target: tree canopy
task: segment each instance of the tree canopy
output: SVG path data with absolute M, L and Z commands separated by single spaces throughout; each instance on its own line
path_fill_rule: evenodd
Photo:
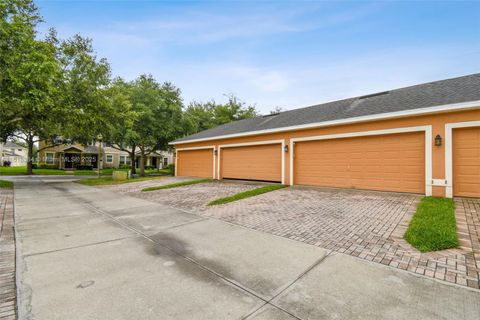
M 113 95 L 118 103 L 122 103 L 124 112 L 129 115 L 118 125 L 112 129 L 110 136 L 110 141 L 114 147 L 131 153 L 131 159 L 134 159 L 137 147 L 141 158 L 140 165 L 141 175 L 145 175 L 145 162 L 146 156 L 159 150 L 164 150 L 168 148 L 168 142 L 175 139 L 182 134 L 182 128 L 181 124 L 182 116 L 182 102 L 180 90 L 170 83 L 166 82 L 162 84 L 158 83 L 151 75 L 141 75 L 132 82 L 126 82 L 120 79 L 116 80 L 111 88 L 116 88 Z M 135 172 L 135 166 L 132 161 L 132 171 Z
M 31 0 L 6 0 L 0 3 L 0 107 L 0 131 L 2 139 L 13 138 L 24 141 L 28 147 L 27 173 L 32 173 L 33 152 L 34 144 L 41 139 L 49 141 L 49 145 L 64 142 L 58 137 L 67 137 L 72 141 L 87 142 L 114 122 L 116 114 L 107 100 L 106 91 L 110 81 L 110 67 L 105 59 L 96 59 L 91 40 L 76 35 L 70 39 L 58 41 L 55 30 L 51 30 L 45 39 L 37 39 L 36 27 L 41 20 L 38 10 Z
M 26 142 L 28 149 L 27 170 L 31 174 L 34 138 L 40 136 L 48 136 L 59 127 L 60 122 L 56 118 L 61 112 L 61 107 L 58 103 L 60 94 L 62 71 L 56 57 L 56 49 L 54 44 L 47 39 L 43 40 L 36 39 L 36 26 L 41 20 L 37 9 L 31 1 L 11 0 L 5 0 L 0 5 L 0 105 L 0 117 L 2 138 L 15 137 Z
M 93 140 L 100 134 L 117 148 L 130 152 L 133 165 L 137 151 L 141 157 L 140 168 L 143 175 L 146 156 L 160 150 L 168 149 L 168 142 L 185 135 L 194 133 L 233 121 L 255 117 L 258 113 L 254 105 L 249 105 L 232 95 L 228 96 L 226 103 L 206 102 L 192 102 L 184 110 L 180 89 L 168 82 L 160 83 L 150 75 L 144 73 L 131 82 L 118 78 L 112 79 L 110 67 L 106 59 L 97 57 L 91 40 L 78 34 L 68 39 L 58 39 L 55 29 L 51 29 L 45 38 L 39 39 L 37 28 L 42 19 L 32 0 L 1 0 L 0 5 L 0 140 L 13 139 L 24 142 L 29 150 L 27 172 L 31 175 L 35 143 L 41 140 L 47 141 L 46 147 L 67 142 L 79 142 L 84 144 Z
M 219 104 L 214 101 L 210 101 L 205 103 L 199 102 L 191 102 L 185 110 L 184 117 L 186 133 L 191 134 L 215 127 L 219 125 L 238 120 L 252 118 L 258 115 L 258 113 L 254 105 L 249 105 L 232 95 L 227 95 L 228 101 L 223 104 Z
M 57 53 L 60 64 L 63 71 L 62 78 L 62 97 L 61 102 L 63 110 L 68 112 L 64 123 L 63 134 L 76 141 L 84 143 L 91 141 L 99 134 L 106 134 L 110 126 L 114 124 L 118 114 L 115 109 L 116 105 L 109 102 L 107 97 L 108 89 L 111 79 L 110 70 L 110 66 L 105 58 L 98 59 L 93 49 L 92 40 L 83 37 L 79 35 L 76 35 L 71 38 L 58 43 Z

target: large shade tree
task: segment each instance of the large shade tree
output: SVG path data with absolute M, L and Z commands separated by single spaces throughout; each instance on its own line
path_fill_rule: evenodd
M 62 98 L 61 102 L 64 110 L 68 110 L 67 117 L 63 123 L 63 135 L 67 136 L 72 140 L 83 143 L 91 142 L 97 135 L 101 134 L 106 135 L 109 131 L 111 126 L 115 126 L 116 118 L 123 116 L 115 110 L 116 105 L 111 103 L 108 98 L 108 92 L 110 81 L 110 67 L 106 59 L 97 57 L 93 48 L 92 40 L 81 36 L 77 34 L 71 38 L 58 43 L 58 48 L 57 52 L 59 61 L 63 72 L 62 77 Z
M 26 143 L 28 150 L 27 173 L 32 174 L 33 151 L 34 145 L 39 136 L 49 136 L 58 129 L 60 122 L 55 118 L 63 112 L 59 104 L 61 93 L 59 89 L 62 79 L 62 71 L 56 56 L 56 46 L 49 39 L 37 40 L 36 26 L 41 20 L 37 9 L 31 0 L 5 0 L 0 3 L 0 121 L 0 130 L 3 140 L 13 137 Z
M 117 102 L 117 106 L 122 105 L 123 110 L 128 116 L 123 119 L 120 125 L 113 129 L 110 135 L 110 140 L 113 146 L 122 150 L 129 152 L 132 160 L 132 172 L 135 172 L 134 158 L 138 153 L 140 157 L 140 175 L 145 176 L 145 164 L 147 156 L 159 150 L 164 150 L 168 148 L 168 142 L 183 134 L 183 128 L 181 124 L 182 118 L 182 102 L 179 89 L 167 82 L 160 84 L 150 75 L 142 75 L 133 81 L 128 83 L 119 79 L 116 80 L 114 86 L 118 88 L 112 93 Z M 127 102 L 121 96 L 128 93 Z
M 132 84 L 118 77 L 119 78 L 114 79 L 108 90 L 108 99 L 111 106 L 124 117 L 117 119 L 116 125 L 109 127 L 109 131 L 105 139 L 109 141 L 113 148 L 127 152 L 131 160 L 131 171 L 134 175 L 136 173 L 135 158 L 137 150 L 137 145 L 139 137 L 135 130 L 135 124 L 137 120 L 138 112 L 136 112 L 131 101 Z
M 109 103 L 106 93 L 110 78 L 110 67 L 105 59 L 97 59 L 90 40 L 77 35 L 67 40 L 59 41 L 54 30 L 51 30 L 45 39 L 38 39 L 36 28 L 42 20 L 33 2 L 29 0 L 5 0 L 0 3 L 0 133 L 2 139 L 12 138 L 25 142 L 28 149 L 27 174 L 32 174 L 33 152 L 35 143 L 41 140 L 46 142 L 43 148 L 63 143 L 67 140 L 72 141 L 87 142 L 103 131 L 108 132 L 108 128 L 115 122 L 116 113 L 112 109 L 113 104 Z

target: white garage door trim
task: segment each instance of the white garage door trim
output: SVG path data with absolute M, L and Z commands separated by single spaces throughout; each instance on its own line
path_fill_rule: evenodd
M 295 142 L 307 141 L 335 139 L 356 137 L 371 136 L 403 133 L 416 132 L 425 132 L 425 196 L 432 196 L 432 128 L 431 124 L 426 126 L 421 126 L 389 129 L 346 133 L 325 135 L 294 138 L 290 139 L 290 185 L 293 185 L 294 173 L 294 146 Z
M 201 147 L 196 147 L 184 148 L 180 148 L 175 150 L 175 176 L 177 176 L 177 167 L 178 151 L 201 150 L 204 149 L 213 149 L 213 168 L 212 179 L 215 179 L 215 170 L 216 154 L 216 150 L 215 146 L 203 146 Z
M 231 144 L 218 145 L 218 158 L 217 173 L 217 177 L 220 178 L 221 164 L 221 148 L 237 147 L 248 146 L 267 145 L 272 144 L 281 144 L 281 183 L 284 184 L 285 182 L 285 160 L 284 153 L 285 139 L 280 139 L 282 140 L 271 140 L 252 142 L 243 143 Z
M 449 123 L 445 124 L 445 168 L 446 198 L 453 198 L 453 140 L 452 142 L 453 134 L 453 129 L 457 128 L 480 127 L 480 121 L 470 121 L 466 122 Z

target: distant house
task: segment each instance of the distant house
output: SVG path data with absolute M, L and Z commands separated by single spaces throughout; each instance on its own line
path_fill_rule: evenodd
M 26 166 L 28 157 L 28 150 L 24 146 L 8 141 L 4 143 L 0 143 L 0 166 L 5 166 L 3 165 L 10 162 L 10 166 Z
M 45 141 L 39 142 L 39 151 L 38 160 L 40 167 L 49 167 L 59 169 L 74 170 L 81 166 L 90 166 L 97 170 L 98 147 L 98 143 L 85 145 L 77 144 L 64 144 L 45 148 Z M 100 168 L 119 168 L 131 166 L 131 160 L 128 152 L 118 150 L 102 142 L 102 160 L 100 164 Z M 147 156 L 145 167 L 151 168 L 162 169 L 174 162 L 174 156 L 172 152 L 162 151 L 158 151 Z M 134 159 L 136 168 L 140 168 L 140 156 L 138 153 Z

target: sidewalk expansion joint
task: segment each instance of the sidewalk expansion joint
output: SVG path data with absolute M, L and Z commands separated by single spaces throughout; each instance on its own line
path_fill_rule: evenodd
M 154 240 L 153 238 L 141 231 L 121 221 L 107 212 L 94 206 L 91 204 L 83 202 L 83 200 L 80 196 L 73 195 L 73 197 L 81 201 L 82 205 L 89 208 L 95 212 L 109 218 L 114 222 L 127 229 L 136 233 L 151 242 L 162 247 L 176 255 L 192 263 L 198 267 L 208 272 L 221 279 L 228 284 L 257 298 L 263 302 L 262 305 L 240 319 L 246 319 L 265 306 L 270 305 L 286 313 L 296 319 L 303 320 L 288 311 L 272 303 L 272 301 L 292 286 L 309 272 L 323 262 L 332 252 L 328 252 L 323 256 L 317 260 L 310 266 L 301 273 L 291 282 L 282 288 L 270 298 L 267 298 L 260 294 L 242 285 L 236 281 L 228 278 L 193 259 L 164 244 Z M 201 219 L 188 222 L 182 225 L 186 225 L 206 220 L 209 218 Z M 171 228 L 180 227 L 181 225 L 174 226 Z
M 26 254 L 25 253 L 24 257 L 28 257 L 46 254 L 64 251 L 81 248 L 93 246 L 107 243 L 112 242 L 128 239 L 133 237 L 135 236 L 128 236 L 124 237 L 113 239 L 98 242 L 81 245 L 77 246 L 69 247 L 53 250 L 41 252 Z
M 291 282 L 287 285 L 282 288 L 262 305 L 248 314 L 241 319 L 246 320 L 248 319 L 261 309 L 268 305 L 280 310 L 298 320 L 304 320 L 281 307 L 273 303 L 273 300 L 277 298 L 312 270 L 321 264 L 326 258 L 334 253 L 330 251 L 316 261 L 310 266 L 301 273 Z

